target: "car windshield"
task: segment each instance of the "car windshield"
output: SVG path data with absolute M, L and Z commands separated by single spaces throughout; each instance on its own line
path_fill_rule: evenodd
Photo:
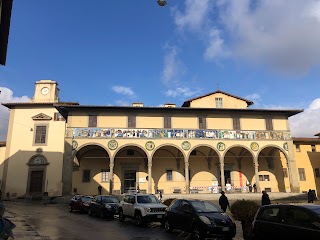
M 92 199 L 92 197 L 84 196 L 85 197 L 81 197 L 81 201 L 84 202 L 90 202 Z
M 194 207 L 197 212 L 221 212 L 221 211 L 218 207 L 211 203 L 206 201 L 192 201 L 190 202 L 193 207 Z
M 159 201 L 157 197 L 150 195 L 152 196 L 148 195 L 144 195 L 146 196 L 137 196 L 137 202 L 140 203 L 159 203 Z
M 105 203 L 119 203 L 119 200 L 115 197 L 102 197 L 102 202 Z

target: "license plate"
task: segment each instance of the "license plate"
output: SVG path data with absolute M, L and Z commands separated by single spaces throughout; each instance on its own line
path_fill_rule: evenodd
M 157 215 L 157 218 L 162 218 L 162 215 Z
M 224 227 L 223 226 L 222 231 L 229 231 L 229 227 Z

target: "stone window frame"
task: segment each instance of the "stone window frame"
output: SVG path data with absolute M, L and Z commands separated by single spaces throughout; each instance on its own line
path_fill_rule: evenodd
M 35 146 L 47 146 L 48 144 L 48 138 L 49 128 L 49 124 L 35 124 L 33 130 L 34 128 L 33 143 L 32 145 Z M 45 143 L 36 143 L 37 127 L 42 127 L 40 126 L 45 126 L 46 128 L 46 132 Z

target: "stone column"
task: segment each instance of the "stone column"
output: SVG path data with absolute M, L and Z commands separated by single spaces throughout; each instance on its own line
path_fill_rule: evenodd
M 151 194 L 152 194 L 152 157 L 148 156 L 148 193 Z
M 225 182 L 224 167 L 224 161 L 222 158 L 222 163 L 220 159 L 220 178 L 221 190 L 224 191 L 225 191 Z
M 259 168 L 258 160 L 258 156 L 254 156 L 254 164 L 253 162 L 255 172 L 256 186 L 258 194 L 260 191 L 261 193 L 259 178 L 259 171 L 258 166 Z
M 62 194 L 63 196 L 67 196 L 72 194 L 72 180 L 73 170 L 74 158 L 76 153 L 72 146 L 72 138 L 65 138 L 64 152 L 63 159 L 62 178 L 62 184 L 63 182 L 62 190 Z
M 109 194 L 111 195 L 113 191 L 113 187 L 114 181 L 113 177 L 114 169 L 114 156 L 110 156 L 110 160 L 109 167 L 110 168 L 109 173 Z
M 298 170 L 296 164 L 293 141 L 291 140 L 289 141 L 287 141 L 288 147 L 288 157 L 287 162 L 289 178 L 290 184 L 291 192 L 298 193 L 300 192 L 299 180 L 298 175 Z
M 190 189 L 189 174 L 189 163 L 187 162 L 185 162 L 185 183 L 186 193 L 190 193 Z

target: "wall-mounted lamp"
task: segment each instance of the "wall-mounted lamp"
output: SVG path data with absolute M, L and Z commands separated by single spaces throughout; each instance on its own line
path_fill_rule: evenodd
M 31 133 L 33 130 L 33 128 L 30 128 Z

